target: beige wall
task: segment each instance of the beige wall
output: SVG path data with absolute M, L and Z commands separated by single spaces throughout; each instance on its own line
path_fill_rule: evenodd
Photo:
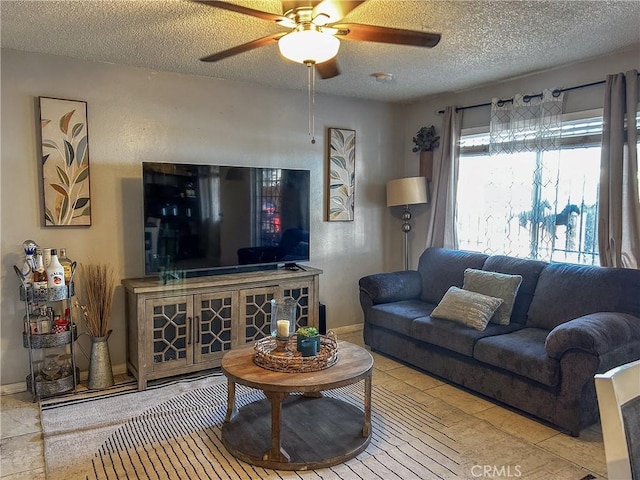
M 431 97 L 406 107 L 402 118 L 403 154 L 404 176 L 418 175 L 419 164 L 418 154 L 411 151 L 413 146 L 412 138 L 421 126 L 435 125 L 438 135 L 442 130 L 442 115 L 437 113 L 449 105 L 464 106 L 480 104 L 490 102 L 493 97 L 510 98 L 516 93 L 537 93 L 546 88 L 565 88 L 604 80 L 606 75 L 640 68 L 640 45 L 622 52 L 516 79 L 500 82 L 479 88 Z M 412 206 L 413 220 L 413 229 L 409 236 L 410 252 L 410 268 L 415 268 L 426 241 L 426 231 L 430 214 L 428 206 L 423 205 Z M 565 112 L 574 112 L 602 108 L 604 92 L 604 85 L 570 91 L 565 93 Z M 490 106 L 475 109 L 465 110 L 463 114 L 463 128 L 489 125 Z M 391 242 L 387 247 L 390 251 L 402 249 L 401 218 L 401 208 L 393 209 L 390 229 L 398 234 L 391 236 Z M 437 150 L 434 157 L 439 156 Z
M 320 95 L 316 99 L 316 145 L 311 145 L 307 132 L 306 92 L 278 90 L 233 82 L 3 49 L 1 53 L 1 231 L 0 384 L 23 382 L 28 371 L 28 351 L 22 347 L 21 329 L 24 306 L 18 299 L 18 282 L 12 266 L 21 263 L 21 243 L 29 237 L 44 246 L 67 247 L 70 258 L 81 262 L 100 261 L 112 264 L 121 278 L 143 275 L 143 250 L 141 216 L 141 161 L 209 163 L 304 168 L 311 170 L 311 265 L 325 270 L 321 278 L 320 300 L 327 305 L 328 326 L 333 328 L 361 322 L 357 282 L 362 275 L 385 270 L 385 236 L 388 213 L 384 204 L 384 185 L 396 172 L 396 152 L 401 151 L 397 111 L 393 106 L 383 103 Z M 40 194 L 37 165 L 40 154 L 36 139 L 36 103 L 39 95 L 88 101 L 88 114 L 93 225 L 89 228 L 41 228 Z M 356 160 L 357 191 L 355 222 L 330 223 L 323 220 L 325 145 L 325 129 L 329 126 L 354 129 L 357 133 Z M 125 364 L 125 331 L 122 287 L 117 289 L 112 324 L 114 332 L 109 342 L 114 366 Z
M 625 52 L 481 88 L 432 97 L 411 105 L 395 105 L 319 95 L 316 102 L 317 144 L 312 146 L 307 135 L 306 92 L 277 90 L 233 82 L 7 50 L 1 50 L 1 139 L 0 188 L 1 201 L 0 344 L 0 385 L 23 381 L 28 371 L 27 352 L 22 346 L 21 329 L 23 306 L 19 301 L 13 265 L 21 263 L 21 241 L 30 237 L 42 244 L 68 248 L 69 256 L 81 262 L 102 261 L 114 264 L 121 278 L 139 276 L 143 274 L 140 162 L 145 161 L 175 161 L 303 168 L 311 169 L 312 195 L 312 248 L 310 265 L 324 269 L 321 279 L 321 301 L 327 305 L 328 323 L 331 328 L 362 322 L 358 302 L 357 280 L 364 274 L 402 269 L 402 242 L 400 209 L 386 210 L 384 187 L 388 179 L 418 174 L 417 154 L 411 153 L 413 135 L 423 125 L 435 125 L 440 132 L 442 118 L 436 112 L 448 105 L 468 105 L 487 102 L 494 96 L 508 97 L 517 92 L 535 92 L 543 88 L 566 87 L 605 79 L 606 74 L 638 68 L 640 47 Z M 38 186 L 35 106 L 39 95 L 85 100 L 88 104 L 93 222 L 91 228 L 65 229 L 42 228 Z M 357 130 L 357 190 L 355 222 L 324 222 L 323 197 L 325 145 L 324 131 L 329 125 Z M 117 289 L 110 344 L 114 365 L 125 363 L 123 293 Z M 414 268 L 424 247 L 429 206 L 416 206 L 410 238 L 411 264 Z M 602 107 L 603 87 L 593 87 L 566 94 L 568 112 Z M 465 111 L 464 127 L 488 124 L 488 108 Z

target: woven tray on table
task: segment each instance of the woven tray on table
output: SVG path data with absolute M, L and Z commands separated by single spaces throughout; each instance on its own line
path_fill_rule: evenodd
M 321 336 L 320 342 L 321 347 L 317 355 L 308 357 L 304 357 L 297 351 L 295 335 L 290 338 L 288 345 L 289 349 L 294 353 L 289 357 L 277 355 L 272 355 L 270 352 L 276 348 L 276 339 L 273 337 L 267 337 L 257 341 L 254 346 L 254 362 L 261 367 L 275 371 L 292 373 L 296 373 L 318 371 L 329 367 L 335 364 L 338 359 L 338 347 L 336 335 L 333 331 L 329 331 L 326 336 Z

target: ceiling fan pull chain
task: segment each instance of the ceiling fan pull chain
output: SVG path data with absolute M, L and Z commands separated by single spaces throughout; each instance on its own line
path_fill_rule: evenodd
M 316 78 L 316 72 L 315 63 L 314 63 L 311 70 L 312 70 L 311 74 L 312 78 L 312 103 L 311 110 L 312 108 L 311 115 L 311 128 L 312 138 L 311 143 L 314 144 L 316 143 L 315 136 L 315 100 Z
M 307 84 L 308 90 L 308 135 L 311 136 L 311 115 L 312 110 L 311 101 L 311 69 L 312 65 L 311 64 L 307 64 L 307 80 L 308 86 Z
M 308 134 L 312 137 L 311 141 L 312 145 L 316 143 L 315 138 L 314 112 L 315 96 L 315 64 L 311 62 L 307 62 L 306 65 L 308 69 L 307 73 L 308 79 Z

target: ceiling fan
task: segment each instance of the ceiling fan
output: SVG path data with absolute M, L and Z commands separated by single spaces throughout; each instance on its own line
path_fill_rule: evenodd
M 367 0 L 282 0 L 284 14 L 280 15 L 221 1 L 194 0 L 199 3 L 271 21 L 290 30 L 273 34 L 199 59 L 205 62 L 216 62 L 229 57 L 264 46 L 277 41 L 281 54 L 290 60 L 310 66 L 315 66 L 316 70 L 321 78 L 328 79 L 340 74 L 336 58 L 340 43 L 339 39 L 415 46 L 432 48 L 440 41 L 440 34 L 355 23 L 337 23 L 346 15 Z

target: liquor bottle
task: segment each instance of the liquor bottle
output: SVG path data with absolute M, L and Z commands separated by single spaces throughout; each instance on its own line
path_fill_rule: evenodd
M 46 290 L 48 286 L 48 280 L 46 272 L 44 266 L 43 257 L 41 252 L 37 250 L 36 257 L 36 268 L 33 273 L 33 281 L 34 291 L 39 292 L 42 294 L 42 290 Z
M 49 265 L 46 269 L 47 280 L 48 282 L 48 287 L 51 288 L 65 285 L 64 274 L 64 269 L 60 262 L 59 262 L 56 249 L 51 249 L 51 259 Z
M 36 254 L 37 244 L 32 240 L 26 240 L 23 243 L 23 247 L 25 254 L 25 258 L 21 272 L 24 278 L 25 283 L 31 283 L 33 280 L 33 271 L 36 267 L 34 256 L 35 252 Z
M 64 274 L 65 284 L 69 284 L 71 279 L 72 271 L 72 261 L 67 257 L 66 252 L 66 248 L 60 248 L 60 255 L 58 259 L 64 270 Z
M 38 318 L 39 334 L 46 334 L 51 333 L 51 319 L 47 307 L 41 307 L 40 314 L 39 313 Z
M 37 334 L 39 333 L 38 314 L 39 316 L 40 308 L 36 302 L 29 307 L 29 313 L 24 315 L 23 319 L 24 325 L 24 333 Z
M 45 269 L 49 266 L 51 259 L 51 248 L 44 248 L 42 249 L 43 259 Z
M 21 272 L 24 278 L 24 282 L 27 284 L 33 282 L 33 272 L 35 264 L 35 261 L 32 254 L 25 254 L 25 258 Z
M 53 323 L 55 317 L 55 313 L 53 307 L 49 306 L 47 306 L 45 312 L 51 324 L 52 323 Z
M 39 314 L 34 314 L 34 316 L 30 317 L 29 324 L 29 331 L 31 335 L 36 335 L 40 334 Z

